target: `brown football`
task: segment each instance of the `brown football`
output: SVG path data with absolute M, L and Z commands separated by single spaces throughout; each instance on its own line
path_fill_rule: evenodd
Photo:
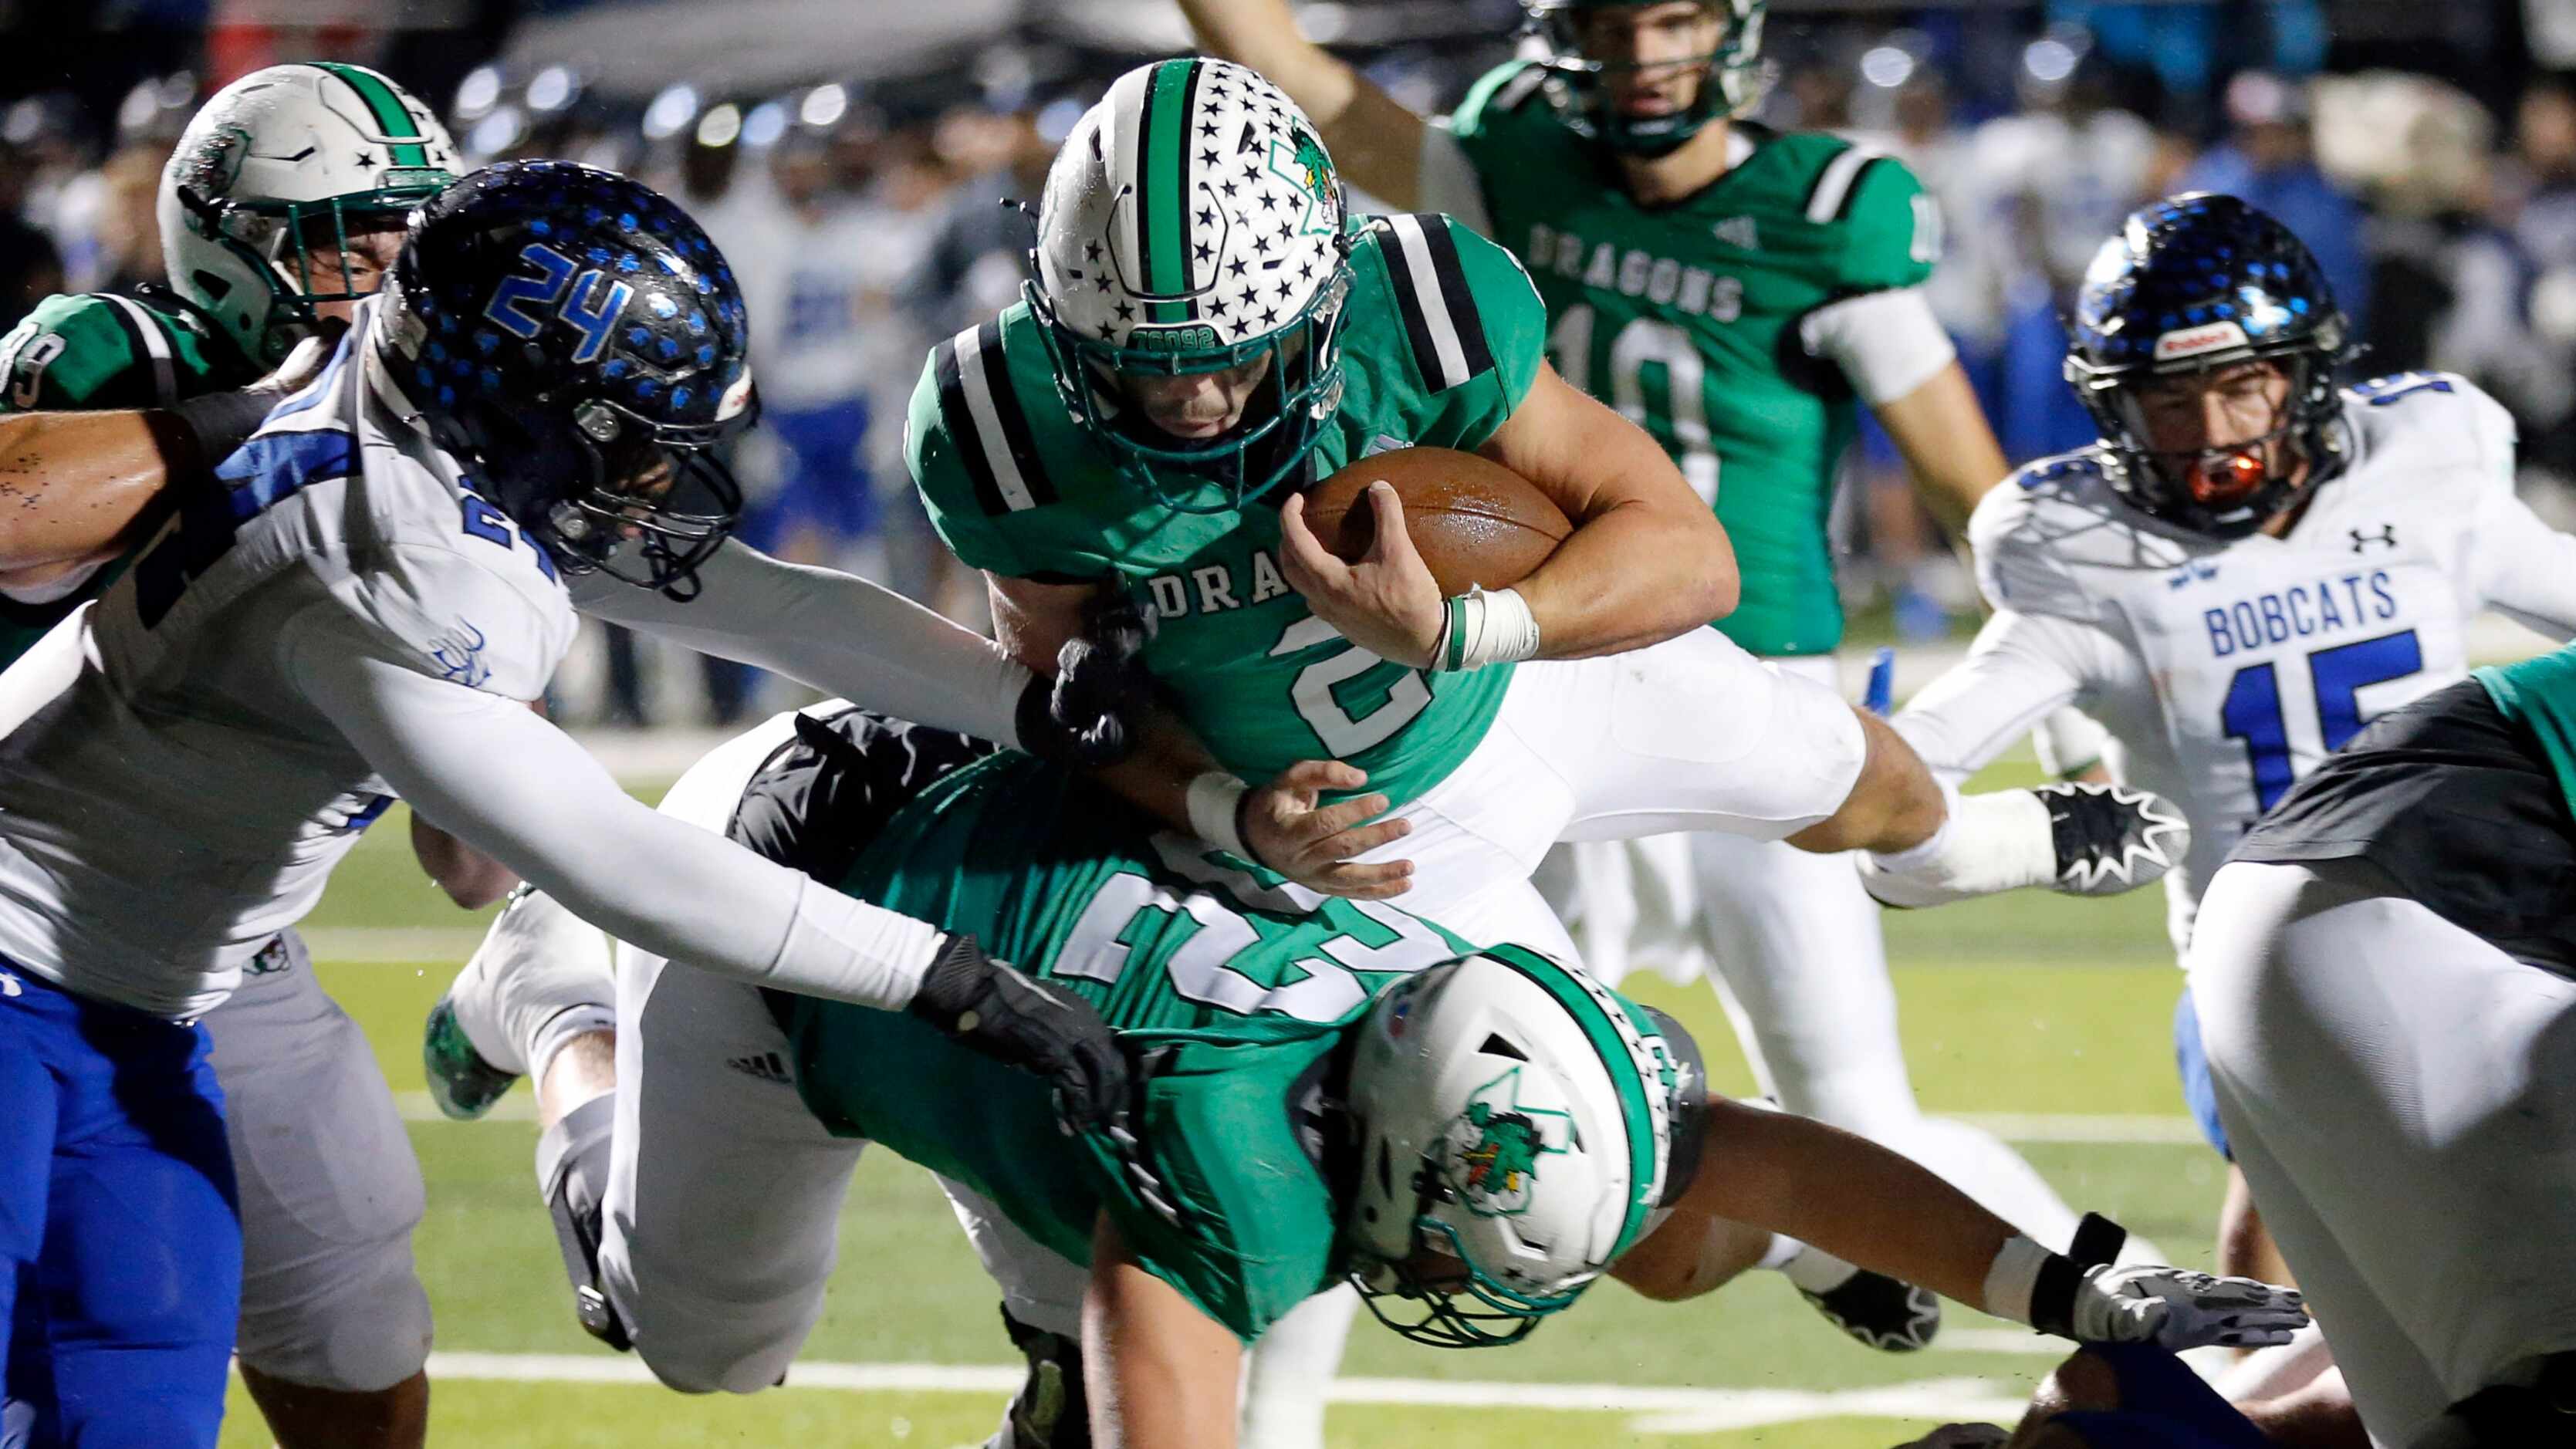
M 1434 447 L 1416 447 L 1382 453 L 1353 462 L 1315 487 L 1306 497 L 1306 523 L 1322 543 L 1346 561 L 1359 559 L 1374 541 L 1374 513 L 1362 495 L 1369 483 L 1383 478 L 1396 489 L 1410 538 L 1446 596 L 1466 593 L 1471 584 L 1493 590 L 1513 586 L 1533 572 L 1569 534 L 1573 526 L 1555 502 L 1511 469 L 1473 453 Z

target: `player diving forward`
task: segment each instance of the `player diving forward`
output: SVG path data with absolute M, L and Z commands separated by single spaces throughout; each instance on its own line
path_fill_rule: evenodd
M 1549 353 L 1559 374 L 1647 430 L 1723 525 L 1742 573 L 1742 600 L 1712 627 L 1783 673 L 1834 685 L 1843 620 L 1826 526 L 1837 472 L 1866 406 L 1903 453 L 1922 500 L 1954 533 L 2007 468 L 1923 289 L 1941 250 L 1941 216 L 1902 162 L 1834 135 L 1778 132 L 1740 119 L 1764 93 L 1763 0 L 1525 0 L 1529 33 L 1547 55 L 1506 64 L 1480 80 L 1453 114 L 1429 123 L 1301 35 L 1284 0 L 1181 0 L 1211 48 L 1262 72 L 1308 109 L 1354 184 L 1401 209 L 1444 212 L 1516 252 L 1548 307 Z M 1573 846 L 1548 864 L 1550 896 L 1571 911 L 1589 964 L 1616 982 L 1632 960 L 1711 972 L 1733 998 L 1760 1081 L 1782 1104 L 1909 1152 L 2042 1239 L 2062 1244 L 2075 1216 L 2013 1150 L 1978 1128 L 1920 1113 L 1905 1070 L 1878 917 L 1846 862 L 1756 837 L 1709 834 Z
M 0 452 L 49 494 L 113 501 L 154 483 L 146 419 L 27 416 L 72 410 L 149 409 L 195 444 L 182 470 L 223 459 L 294 386 L 277 381 L 230 397 L 310 337 L 310 358 L 286 370 L 309 382 L 326 351 L 317 329 L 343 322 L 395 258 L 406 211 L 453 180 L 454 146 L 429 110 L 379 74 L 354 65 L 273 66 L 231 83 L 202 107 L 165 168 L 159 203 L 169 291 L 49 297 L 0 344 L 0 413 L 19 414 Z M 426 1433 L 429 1303 L 413 1269 L 410 1240 L 423 1206 L 421 1176 L 393 1099 L 357 1026 L 322 992 L 301 939 L 288 929 L 245 968 L 240 989 L 205 1017 L 240 1193 L 244 1270 L 240 1325 L 234 1346 L 245 1382 L 283 1449 L 419 1446 Z M 135 527 L 104 557 L 89 557 L 95 509 L 83 510 L 77 538 L 53 528 L 51 512 L 21 514 L 0 547 L 0 665 L 13 660 L 114 581 L 144 529 Z M 415 852 L 460 905 L 481 906 L 508 890 L 507 874 L 413 816 Z
M 2576 1289 L 2563 1249 L 2576 1225 L 2576 1163 L 2569 1083 L 2576 1074 L 2576 649 L 2565 648 L 2458 682 L 2384 716 L 2298 782 L 2237 846 L 2205 890 L 2187 958 L 2220 1115 L 2245 1176 L 2288 1265 L 2311 1289 L 2363 1425 L 2380 1449 L 2563 1444 L 2576 1400 Z
M 577 1109 L 549 1141 L 588 1160 L 566 1173 L 608 1185 L 601 1235 L 573 1234 L 567 1258 L 584 1290 L 596 1279 L 647 1364 L 674 1388 L 755 1392 L 779 1381 L 820 1313 L 846 1184 L 871 1141 L 979 1192 L 1052 1262 L 1068 1324 L 1030 1383 L 999 1445 L 1177 1449 L 1235 1443 L 1239 1347 L 1348 1274 L 1399 1332 L 1441 1347 L 1512 1342 L 1569 1305 L 1605 1270 L 1658 1299 L 1693 1297 L 1726 1281 L 1776 1228 L 2013 1319 L 2086 1341 L 2277 1343 L 2302 1321 L 2295 1293 L 2165 1268 L 2089 1268 L 2040 1247 L 1903 1157 L 1811 1120 L 1706 1097 L 1696 1050 L 1676 1024 L 1540 954 L 1508 945 L 1481 950 L 1388 904 L 1323 898 L 1147 820 L 1094 785 L 1050 766 L 837 704 L 770 720 L 703 758 L 661 807 L 839 887 L 976 939 L 1099 1009 L 1136 1061 L 1131 1094 L 1107 1126 L 1060 1131 L 1043 1082 L 971 1058 L 904 1016 L 766 991 L 630 945 L 616 965 L 621 1021 L 614 1092 Z M 496 923 L 486 954 L 606 961 L 603 938 L 542 895 L 526 895 Z
M 2109 759 L 2122 779 L 2182 804 L 2192 826 L 2191 852 L 2166 879 L 2169 930 L 2178 954 L 2190 943 L 2200 892 L 2242 833 L 2304 774 L 2381 712 L 2464 676 L 2467 622 L 2490 606 L 2563 639 L 2576 631 L 2576 540 L 2549 529 L 2515 498 L 2511 419 L 2464 378 L 2413 373 L 2338 392 L 2332 370 L 2346 352 L 2345 323 L 2314 260 L 2287 228 L 2234 198 L 2192 194 L 2141 209 L 2102 249 L 2080 293 L 2067 371 L 2103 432 L 2096 447 L 2031 465 L 1980 505 L 1970 527 L 1982 586 L 1996 611 L 1964 662 L 1923 689 L 1894 722 L 1934 768 L 1963 778 L 2070 700 L 2102 720 L 2115 740 Z M 2175 1016 L 2186 1095 L 2219 1150 L 2228 1147 L 2209 1096 L 2189 994 Z M 2247 1272 L 2268 1262 L 2239 1178 L 2222 1225 L 2221 1268 Z
M 2160 872 L 2180 823 L 2133 793 L 1945 795 L 1894 735 L 1822 683 L 1761 663 L 1704 624 L 1733 606 L 1735 570 L 1724 529 L 1655 441 L 1545 365 L 1541 299 L 1507 251 L 1437 214 L 1346 224 L 1332 160 L 1295 104 L 1259 75 L 1227 62 L 1178 58 L 1129 71 L 1077 123 L 1053 165 L 1039 211 L 1034 275 L 1021 304 L 937 347 L 914 400 L 908 453 L 933 523 L 961 560 L 988 573 L 999 637 L 1022 660 L 1045 660 L 1105 602 L 1138 597 L 1155 618 L 1142 660 L 1177 705 L 1108 781 L 1160 818 L 1323 889 L 1389 894 L 1477 939 L 1515 940 L 1576 959 L 1528 874 L 1556 842 L 1716 830 L 1827 853 L 1865 849 L 1884 890 L 1921 904 L 2021 886 L 2116 892 Z M 1303 486 L 1373 452 L 1414 444 L 1474 449 L 1514 469 L 1557 502 L 1575 528 L 1519 586 L 1445 599 L 1409 541 L 1393 489 L 1371 490 L 1376 542 L 1353 564 L 1325 552 L 1303 521 Z M 1277 1446 L 1319 1443 L 1317 1376 L 1339 1352 L 1329 1304 L 1265 1343 L 1250 1405 Z M 1328 851 L 1282 847 L 1274 812 L 1363 787 L 1321 813 L 1358 827 Z M 1882 1326 L 1882 1342 L 1920 1342 L 1936 1303 Z M 1245 785 L 1314 759 L 1278 787 Z
M 1052 1073 L 1079 1114 L 1124 1072 L 1096 1016 L 1059 995 L 1032 992 L 960 938 L 844 896 L 631 801 L 573 742 L 527 709 L 571 638 L 574 602 L 613 618 L 1022 745 L 1078 753 L 1105 746 L 1118 720 L 1057 721 L 1053 691 L 972 635 L 846 575 L 787 567 L 725 541 L 739 498 L 707 450 L 752 419 L 742 304 L 723 259 L 686 215 L 636 183 L 576 165 L 538 162 L 478 172 L 421 207 L 381 295 L 365 301 L 317 380 L 279 405 L 156 535 L 100 600 L 53 631 L 0 680 L 0 1095 L 0 1303 L 13 1416 L 39 1444 L 211 1446 L 223 1401 L 241 1267 L 231 1159 L 196 1017 L 221 1004 L 267 944 L 308 909 L 359 831 L 398 794 L 513 870 L 632 936 L 742 977 L 918 1011 L 1000 1055 Z

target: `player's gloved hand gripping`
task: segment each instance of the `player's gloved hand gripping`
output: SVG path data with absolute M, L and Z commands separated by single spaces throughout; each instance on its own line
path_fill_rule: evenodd
M 2098 1215 L 2086 1215 L 2068 1255 L 2055 1254 L 2022 1236 L 2009 1239 L 1989 1269 L 1984 1294 L 1986 1310 L 2083 1343 L 2150 1343 L 2174 1351 L 2204 1346 L 2259 1347 L 2284 1343 L 2309 1321 L 2299 1292 L 2246 1278 L 2220 1277 L 2164 1265 L 2109 1266 L 2126 1232 Z
M 1125 596 L 1114 596 L 1086 608 L 1085 629 L 1059 646 L 1055 677 L 1035 676 L 1021 697 L 1015 720 L 1021 744 L 1031 754 L 1076 768 L 1094 769 L 1116 764 L 1131 753 L 1141 737 L 1141 719 L 1151 700 L 1152 680 L 1140 656 L 1153 631 L 1153 617 Z
M 1046 1078 L 1053 1084 L 1058 1117 L 1070 1127 L 1102 1128 L 1126 1105 L 1130 1067 L 1118 1037 L 1087 1001 L 986 955 L 971 935 L 951 935 L 924 976 L 908 1010 L 980 1054 Z

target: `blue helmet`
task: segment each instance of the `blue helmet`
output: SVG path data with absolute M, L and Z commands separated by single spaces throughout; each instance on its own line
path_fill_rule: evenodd
M 598 571 L 683 598 L 695 594 L 695 569 L 727 538 L 740 512 L 741 494 L 715 449 L 756 417 L 741 291 L 721 254 L 686 212 L 642 184 L 610 172 L 563 161 L 505 162 L 471 174 L 417 210 L 386 286 L 381 333 L 391 373 L 446 447 L 471 464 L 494 502 L 567 572 Z
M 2280 222 L 2233 196 L 2193 193 L 2161 200 L 2131 215 L 2094 258 L 2080 289 L 2064 371 L 2098 425 L 2109 480 L 2135 507 L 2180 526 L 2224 538 L 2252 533 L 2303 490 L 2341 471 L 2348 449 L 2336 391 L 2335 368 L 2349 353 L 2348 326 L 2322 270 L 2304 245 Z M 2142 380 L 2221 369 L 2248 360 L 2272 361 L 2286 373 L 2291 387 L 2277 426 L 2259 438 L 2185 454 L 2151 451 L 2136 394 Z

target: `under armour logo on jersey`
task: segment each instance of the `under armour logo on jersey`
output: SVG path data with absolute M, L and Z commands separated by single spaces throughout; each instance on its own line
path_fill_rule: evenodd
M 1716 239 L 1725 244 L 1746 250 L 1759 250 L 1759 242 L 1755 218 L 1748 216 L 1738 216 L 1722 220 L 1712 225 L 1712 232 Z
M 770 1051 L 742 1057 L 728 1058 L 726 1064 L 731 1069 L 760 1081 L 792 1086 L 793 1078 L 779 1053 Z
M 2384 524 L 2376 534 L 2368 534 L 2357 528 L 2348 531 L 2352 540 L 2352 550 L 2357 554 L 2365 552 L 2368 547 L 2374 545 L 2384 546 L 2393 550 L 2397 545 L 2393 524 Z

